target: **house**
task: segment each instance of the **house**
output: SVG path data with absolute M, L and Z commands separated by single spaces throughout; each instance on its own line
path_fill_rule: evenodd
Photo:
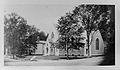
M 59 55 L 59 49 L 56 48 L 53 43 L 55 43 L 53 41 L 54 37 L 54 33 L 52 32 L 51 32 L 48 37 L 46 41 L 39 41 L 37 45 L 37 51 L 36 49 L 35 54 L 40 54 L 44 56 L 48 56 L 49 55 L 54 56 L 52 55 L 57 56 Z

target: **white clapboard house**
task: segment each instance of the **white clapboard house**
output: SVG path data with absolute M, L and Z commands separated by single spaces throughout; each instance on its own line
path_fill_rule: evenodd
M 48 37 L 46 41 L 39 41 L 37 45 L 37 51 L 36 49 L 35 54 L 40 54 L 44 56 L 53 55 L 54 56 L 58 56 L 59 54 L 59 49 L 58 49 L 50 42 L 53 42 L 54 38 L 54 34 L 55 33 L 51 32 Z

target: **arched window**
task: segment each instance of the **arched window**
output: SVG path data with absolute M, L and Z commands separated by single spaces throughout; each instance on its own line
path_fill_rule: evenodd
M 99 50 L 99 39 L 97 37 L 96 42 L 96 50 Z

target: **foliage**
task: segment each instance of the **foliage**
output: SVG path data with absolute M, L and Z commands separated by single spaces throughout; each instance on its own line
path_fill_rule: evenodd
M 80 41 L 84 39 L 81 35 L 82 35 L 82 33 L 84 30 L 80 23 L 78 23 L 78 21 L 77 17 L 73 14 L 69 12 L 70 13 L 66 13 L 66 15 L 61 17 L 58 21 L 57 29 L 59 33 L 59 37 L 60 36 L 58 40 L 58 44 L 59 48 L 66 49 L 67 53 L 67 57 L 68 55 L 68 51 L 70 48 L 75 49 L 79 49 L 79 47 L 82 47 L 82 44 L 80 44 L 81 42 Z
M 90 34 L 93 30 L 94 32 L 99 29 L 102 35 L 104 42 L 106 42 L 107 49 L 107 53 L 105 53 L 105 61 L 104 59 L 103 64 L 115 64 L 115 9 L 113 5 L 87 5 L 83 4 L 85 5 L 80 5 L 73 10 L 74 14 L 76 14 L 77 17 L 78 15 L 81 22 L 82 22 L 84 27 L 87 32 L 87 36 L 88 40 L 87 39 L 88 48 L 89 50 L 90 40 L 89 41 Z M 107 59 L 112 58 L 109 60 Z M 91 40 L 92 42 L 92 39 Z M 110 62 L 112 63 L 109 63 Z
M 28 25 L 26 20 L 22 17 L 18 15 L 15 13 L 10 13 L 12 14 L 8 14 L 4 16 L 4 36 L 5 48 L 10 48 L 10 52 L 13 56 L 14 59 L 14 55 L 20 56 L 29 54 L 33 52 L 34 52 L 37 47 L 37 45 L 36 41 L 41 40 L 45 40 L 46 38 L 45 33 L 43 32 L 39 32 L 39 31 L 36 27 Z
M 113 5 L 109 5 L 107 6 L 110 13 L 109 18 L 109 20 L 107 20 L 107 23 L 105 23 L 102 21 L 99 26 L 100 31 L 104 40 L 106 43 L 107 50 L 106 51 L 104 59 L 101 63 L 101 65 L 115 65 L 115 6 Z
M 48 36 L 48 33 L 46 37 L 45 32 L 44 33 L 43 31 L 39 33 L 39 40 L 46 41 Z
M 46 41 L 47 37 L 44 32 L 35 32 L 35 33 L 28 36 L 25 40 L 25 44 L 28 46 L 29 50 L 29 54 L 30 54 L 34 53 L 37 48 L 37 44 L 39 44 L 37 42 L 41 40 L 44 41 Z
M 20 16 L 15 13 L 10 13 L 12 14 L 5 15 L 4 20 L 4 36 L 5 42 L 4 40 L 5 44 L 5 47 L 10 47 L 11 54 L 13 54 L 13 59 L 14 57 L 14 55 L 20 54 L 18 51 L 19 48 L 22 48 L 19 46 L 24 45 L 23 41 L 22 41 L 24 38 L 27 32 L 27 27 L 28 27 L 26 19 L 25 21 L 24 18 Z
M 110 13 L 106 5 L 87 5 L 83 4 L 81 5 L 80 5 L 73 10 L 74 14 L 79 17 L 80 22 L 82 23 L 87 33 L 87 44 L 88 48 L 89 49 L 90 43 L 90 34 L 93 30 L 94 32 L 99 29 L 98 24 L 99 26 L 101 22 L 102 22 L 106 23 L 109 19 L 109 15 Z M 90 56 L 89 50 L 88 50 L 88 55 Z

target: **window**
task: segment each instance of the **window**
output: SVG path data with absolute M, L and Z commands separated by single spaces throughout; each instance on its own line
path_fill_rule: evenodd
M 96 42 L 96 50 L 99 50 L 99 39 L 97 37 Z

